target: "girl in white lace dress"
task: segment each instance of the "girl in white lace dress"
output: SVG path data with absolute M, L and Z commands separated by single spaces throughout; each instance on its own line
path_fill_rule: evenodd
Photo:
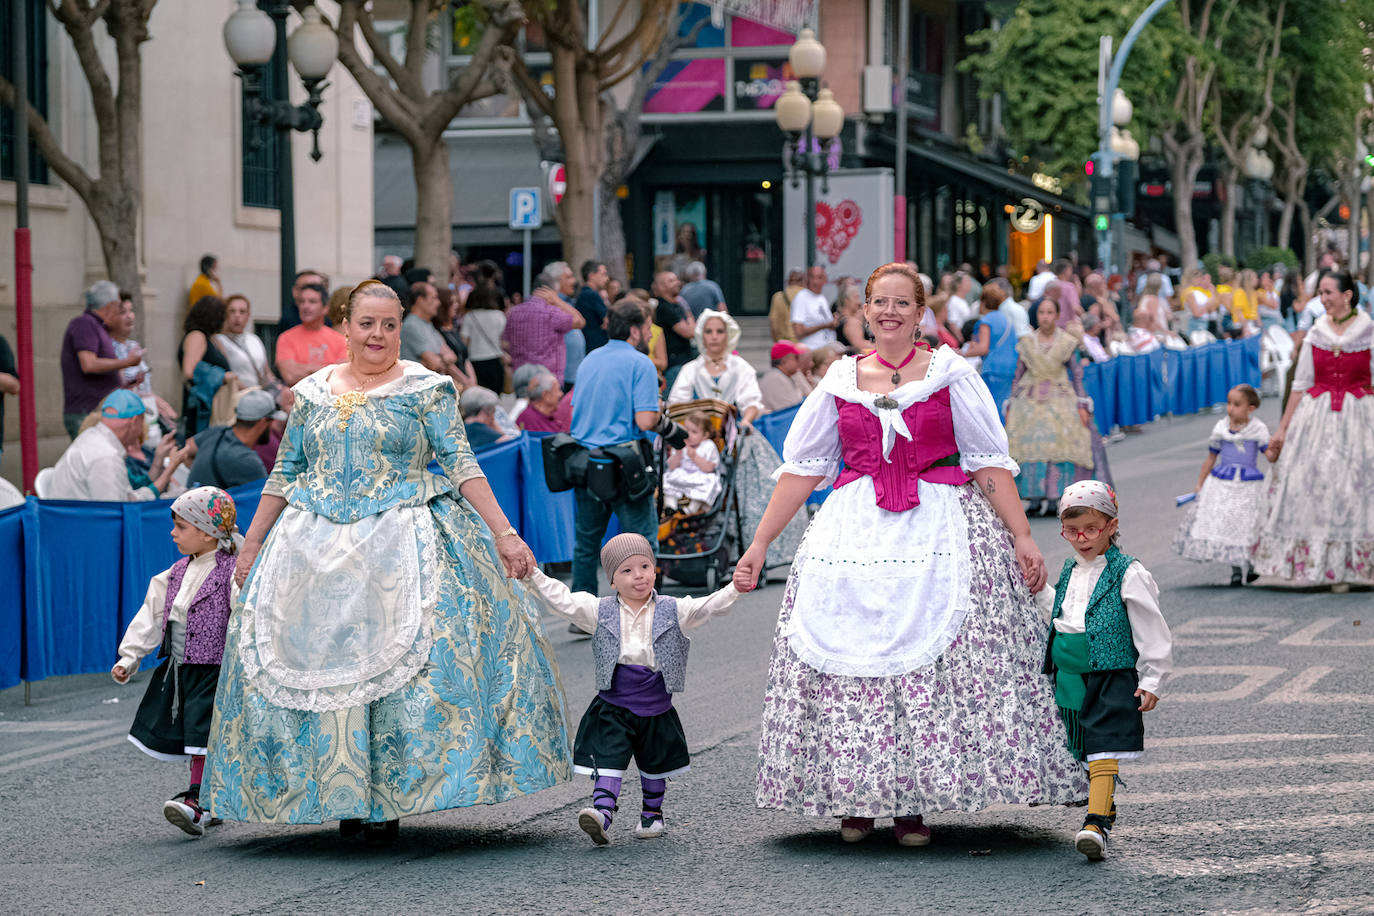
M 816 515 L 792 565 L 775 639 L 763 712 L 757 805 L 841 820 L 841 835 L 851 843 L 870 835 L 877 817 L 894 817 L 897 842 L 915 847 L 931 840 L 921 815 L 948 810 L 975 811 L 997 803 L 1066 803 L 1086 796 L 1086 779 L 1070 754 L 1049 678 L 1043 673 L 1045 629 L 1031 597 L 1047 576 L 1016 491 L 1006 437 L 988 389 L 966 360 L 946 346 L 931 354 L 913 346 L 924 304 L 923 285 L 904 264 L 880 267 L 869 279 L 864 314 L 876 337 L 876 354 L 837 361 L 801 408 L 787 439 L 777 487 L 756 536 L 734 572 L 737 589 L 753 588 L 770 538 L 814 489 L 835 483 L 835 489 Z

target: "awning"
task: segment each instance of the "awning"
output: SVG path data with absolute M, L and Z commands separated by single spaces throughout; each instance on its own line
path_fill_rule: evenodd
M 811 19 L 817 0 L 705 0 L 712 9 L 713 21 L 719 22 L 719 11 L 723 10 L 777 29 L 795 34 Z
M 1056 212 L 1056 206 L 1062 212 L 1086 221 L 1091 219 L 1091 213 L 1087 208 L 1037 186 L 1024 176 L 928 143 L 907 142 L 907 153 L 935 167 L 976 181 L 1016 199 L 1030 197 L 1044 204 L 1049 211 Z M 887 146 L 893 144 L 893 138 L 884 133 L 876 132 L 870 136 Z

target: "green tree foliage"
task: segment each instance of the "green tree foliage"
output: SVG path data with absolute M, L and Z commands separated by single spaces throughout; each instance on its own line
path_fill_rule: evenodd
M 984 97 L 1002 93 L 1004 129 L 1023 169 L 1059 175 L 1067 187 L 1084 184 L 1083 164 L 1098 146 L 1097 88 L 1099 35 L 1113 35 L 1118 42 L 1150 0 L 1023 0 L 992 5 L 991 14 L 1003 18 L 1000 28 L 981 31 L 969 37 L 970 44 L 981 49 L 959 64 L 963 70 L 976 74 Z M 1168 118 L 1174 82 L 1171 44 L 1179 41 L 1178 31 L 1152 28 L 1141 34 L 1124 72 L 1120 86 L 1137 106 L 1133 125 L 1142 138 Z

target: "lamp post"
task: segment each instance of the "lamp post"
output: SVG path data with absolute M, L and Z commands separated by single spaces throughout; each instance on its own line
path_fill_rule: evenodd
M 808 270 L 815 263 L 815 177 L 820 176 L 823 182 L 823 193 L 828 192 L 829 156 L 831 145 L 843 126 L 844 112 L 829 89 L 820 87 L 820 76 L 825 67 L 826 51 L 810 29 L 803 29 L 789 52 L 789 63 L 796 79 L 788 82 L 785 91 L 775 103 L 775 119 L 785 135 L 784 163 L 787 175 L 795 188 L 804 174 L 806 183 L 805 210 L 805 265 Z M 820 143 L 819 152 L 815 149 L 818 139 Z
M 337 37 L 312 5 L 302 12 L 303 23 L 287 39 L 286 20 L 292 6 L 286 2 L 272 2 L 265 11 L 253 0 L 238 0 L 237 8 L 224 24 L 223 35 L 227 50 L 236 65 L 245 92 L 245 131 L 252 122 L 281 132 L 277 146 L 277 184 L 280 219 L 280 279 L 282 296 L 278 332 L 300 323 L 291 290 L 295 272 L 294 197 L 290 137 L 293 131 L 312 132 L 313 141 L 311 158 L 317 162 L 322 156 L 317 139 L 323 120 L 319 110 L 327 83 L 323 81 L 338 55 Z M 309 96 L 305 104 L 296 107 L 289 102 L 287 59 L 302 79 Z M 263 76 L 269 63 L 273 68 L 277 91 L 274 98 L 264 98 Z
M 1256 132 L 1246 150 L 1243 165 L 1243 171 L 1247 180 L 1251 203 L 1254 209 L 1254 226 L 1252 251 L 1262 248 L 1266 244 L 1267 226 L 1267 216 L 1266 209 L 1268 201 L 1267 186 L 1274 173 L 1274 163 L 1263 148 L 1267 141 L 1267 131 L 1262 125 Z

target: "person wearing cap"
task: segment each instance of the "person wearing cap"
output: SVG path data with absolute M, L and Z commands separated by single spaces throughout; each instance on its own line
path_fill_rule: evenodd
M 185 449 L 177 449 L 169 436 L 156 452 L 151 483 L 135 488 L 131 482 L 125 458 L 129 451 L 141 443 L 146 428 L 144 403 L 138 395 L 127 389 L 116 389 L 99 402 L 99 420 L 77 436 L 52 469 L 51 479 L 47 485 L 47 498 L 120 502 L 149 501 L 157 499 L 171 484 L 173 472 L 187 459 Z
M 144 657 L 156 649 L 163 660 L 151 677 L 127 738 L 147 755 L 160 760 L 190 760 L 190 787 L 162 805 L 165 819 L 188 834 L 199 837 L 212 822 L 198 802 L 216 693 L 234 591 L 233 574 L 241 537 L 236 526 L 236 506 L 228 493 L 214 487 L 199 487 L 183 493 L 172 504 L 172 541 L 184 557 L 151 579 L 142 605 L 126 630 L 111 675 L 117 683 L 126 685 Z
M 215 426 L 202 431 L 187 443 L 188 452 L 192 459 L 188 475 L 188 485 L 193 486 L 213 486 L 228 489 L 266 478 L 268 473 L 265 465 L 255 448 L 268 443 L 272 421 L 286 421 L 287 414 L 277 408 L 275 398 L 266 390 L 255 388 L 240 393 L 235 409 L 235 422 L 233 426 Z
M 771 368 L 758 378 L 758 387 L 763 399 L 764 412 L 773 412 L 800 404 L 813 388 L 802 370 L 802 357 L 808 353 L 807 349 L 790 340 L 779 340 L 770 349 Z
M 643 797 L 640 818 L 634 832 L 637 838 L 655 838 L 666 830 L 662 806 L 667 779 L 688 772 L 690 760 L 685 734 L 673 703 L 673 694 L 684 690 L 690 641 L 684 632 L 728 611 L 740 595 L 731 583 L 704 598 L 662 596 L 655 591 L 655 559 L 653 546 L 642 535 L 626 532 L 609 539 L 600 551 L 601 566 L 616 594 L 601 598 L 589 592 L 576 592 L 534 567 L 523 581 L 549 611 L 594 634 L 591 641 L 598 691 L 579 723 L 574 746 L 574 772 L 593 778 L 592 805 L 579 810 L 578 825 L 598 845 L 607 845 L 623 781 L 632 757 L 639 771 Z
M 1060 498 L 1061 533 L 1073 548 L 1076 556 L 1066 561 L 1056 585 L 1036 596 L 1041 606 L 1053 606 L 1044 669 L 1055 677 L 1055 698 L 1067 730 L 1070 750 L 1087 768 L 1090 782 L 1088 812 L 1075 840 L 1076 849 L 1095 861 L 1103 858 L 1117 813 L 1112 798 L 1121 760 L 1140 758 L 1144 748 L 1143 713 L 1156 708 L 1162 681 L 1172 669 L 1172 639 L 1158 603 L 1159 588 L 1143 564 L 1117 547 L 1119 521 L 1116 493 L 1103 481 L 1087 480 L 1069 485 Z

